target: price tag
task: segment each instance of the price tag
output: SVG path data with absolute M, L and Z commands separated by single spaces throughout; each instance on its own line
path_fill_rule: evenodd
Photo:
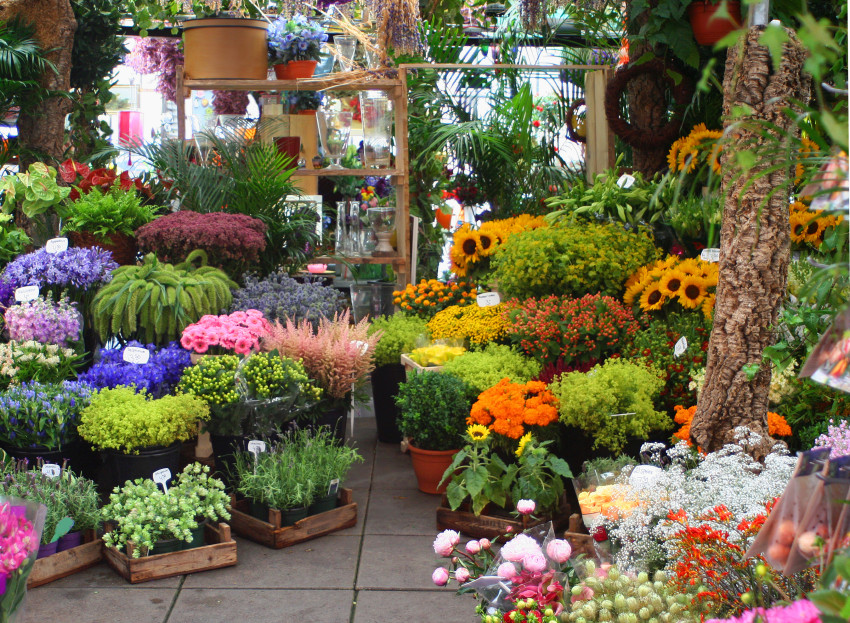
M 153 473 L 152 479 L 156 483 L 161 485 L 165 493 L 168 493 L 167 483 L 171 478 L 171 473 L 169 468 L 161 468 Z
M 649 465 L 637 465 L 632 471 L 629 477 L 629 483 L 632 487 L 639 488 L 644 488 L 652 485 L 662 476 L 663 471 L 660 467 Z
M 719 262 L 720 248 L 706 248 L 701 251 L 700 255 L 700 259 L 707 262 Z
M 674 357 L 678 358 L 683 354 L 684 354 L 688 347 L 688 343 L 686 337 L 682 336 L 676 343 L 674 346 Z
M 50 463 L 46 463 L 42 465 L 41 471 L 44 475 L 50 478 L 56 478 L 60 476 L 61 470 L 60 466 L 57 464 Z
M 15 300 L 18 302 L 26 302 L 31 301 L 35 299 L 39 296 L 39 286 L 23 286 L 25 287 L 20 287 L 15 290 Z
M 622 174 L 618 179 L 616 183 L 619 187 L 627 189 L 631 187 L 636 181 L 634 177 L 627 174 Z
M 252 453 L 256 456 L 260 453 L 266 452 L 266 443 L 261 440 L 250 440 L 247 445 L 248 451 Z
M 485 293 L 477 294 L 477 303 L 479 307 L 484 307 L 495 306 L 500 303 L 500 296 L 498 292 L 489 292 Z
M 150 352 L 146 348 L 136 347 L 126 347 L 123 352 L 123 361 L 135 364 L 147 364 L 150 358 Z
M 67 250 L 69 245 L 68 238 L 62 237 L 48 240 L 45 245 L 45 249 L 47 253 L 52 254 L 56 254 L 63 251 Z
M 339 479 L 334 479 L 330 481 L 327 496 L 335 495 L 338 491 L 339 487 Z
M 355 340 L 350 343 L 361 350 L 361 354 L 365 355 L 368 350 L 369 346 L 367 342 L 360 340 Z

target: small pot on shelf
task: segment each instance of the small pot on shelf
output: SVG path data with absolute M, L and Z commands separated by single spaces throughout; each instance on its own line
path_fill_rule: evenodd
M 309 78 L 313 76 L 318 62 L 314 60 L 299 60 L 295 61 L 290 61 L 286 63 L 276 64 L 273 66 L 276 77 L 280 80 L 291 80 Z
M 741 7 L 739 0 L 726 0 L 725 4 L 729 17 L 716 15 L 722 3 L 709 0 L 694 0 L 688 7 L 687 11 L 695 39 L 699 45 L 713 45 L 722 39 L 728 34 L 742 26 Z

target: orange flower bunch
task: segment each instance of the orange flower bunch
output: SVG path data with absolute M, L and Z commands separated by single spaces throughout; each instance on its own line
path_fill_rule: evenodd
M 675 422 L 682 425 L 680 429 L 673 434 L 674 438 L 687 442 L 689 446 L 693 444 L 690 440 L 690 427 L 696 411 L 696 405 L 686 408 L 679 405 L 674 406 L 675 413 L 674 418 Z M 774 412 L 768 412 L 768 434 L 774 437 L 779 436 L 791 436 L 792 430 L 784 417 Z
M 482 392 L 473 406 L 467 421 L 468 425 L 478 424 L 486 426 L 495 433 L 514 439 L 520 439 L 525 433 L 525 426 L 545 426 L 558 420 L 558 401 L 543 382 L 531 381 L 523 384 L 511 382 L 509 378 L 504 378 L 496 385 Z
M 436 313 L 452 305 L 464 306 L 475 302 L 477 291 L 471 282 L 464 281 L 445 283 L 435 279 L 422 279 L 417 285 L 409 284 L 402 290 L 393 292 L 394 302 L 404 312 L 428 319 L 433 317 Z

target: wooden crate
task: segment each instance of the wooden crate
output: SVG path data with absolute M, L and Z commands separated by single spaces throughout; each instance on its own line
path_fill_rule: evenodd
M 444 494 L 441 505 L 436 511 L 436 521 L 438 530 L 452 529 L 474 538 L 485 538 L 492 539 L 504 534 L 508 527 L 515 533 L 552 520 L 556 532 L 566 528 L 569 522 L 569 506 L 564 499 L 560 508 L 553 518 L 545 517 L 534 520 L 527 518 L 518 519 L 508 514 L 486 514 L 476 515 L 469 510 L 463 510 L 463 506 L 457 510 L 450 509 L 446 496 Z
M 27 580 L 27 589 L 41 586 L 91 567 L 95 565 L 103 559 L 103 542 L 92 529 L 83 534 L 84 542 L 78 546 L 35 561 L 33 568 Z
M 357 504 L 353 502 L 351 489 L 342 488 L 339 493 L 339 504 L 335 509 L 314 515 L 298 521 L 292 526 L 281 526 L 281 515 L 278 509 L 270 509 L 268 523 L 248 514 L 248 500 L 234 501 L 231 507 L 231 524 L 236 534 L 271 548 L 279 549 L 322 536 L 355 525 L 357 520 Z
M 438 372 L 442 370 L 444 366 L 422 366 L 414 361 L 406 354 L 402 354 L 400 358 L 401 364 L 404 366 L 409 378 L 411 373 L 434 372 Z
M 571 543 L 573 554 L 583 554 L 592 559 L 597 558 L 597 554 L 594 540 L 592 536 L 588 534 L 580 514 L 574 514 L 569 517 L 568 529 L 563 534 L 563 538 Z
M 230 525 L 223 523 L 215 525 L 206 524 L 204 531 L 206 545 L 191 549 L 132 559 L 132 544 L 127 545 L 127 554 L 114 548 L 104 547 L 105 556 L 109 565 L 128 581 L 133 584 L 180 575 L 237 565 L 237 550 L 236 543 L 231 537 Z

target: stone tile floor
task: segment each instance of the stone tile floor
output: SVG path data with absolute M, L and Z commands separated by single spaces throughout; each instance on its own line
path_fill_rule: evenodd
M 432 552 L 438 498 L 418 491 L 408 456 L 400 452 L 397 444 L 378 443 L 372 417 L 355 419 L 355 433 L 349 441 L 358 447 L 365 460 L 353 468 L 345 485 L 353 489 L 358 508 L 357 526 L 282 550 L 272 550 L 236 536 L 239 563 L 234 567 L 139 584 L 131 586 L 105 564 L 29 591 L 22 623 L 283 623 L 295 622 L 326 623 L 395 623 L 401 621 L 475 623 L 473 597 L 455 595 L 453 590 L 436 588 L 430 580 L 431 571 L 441 560 Z

